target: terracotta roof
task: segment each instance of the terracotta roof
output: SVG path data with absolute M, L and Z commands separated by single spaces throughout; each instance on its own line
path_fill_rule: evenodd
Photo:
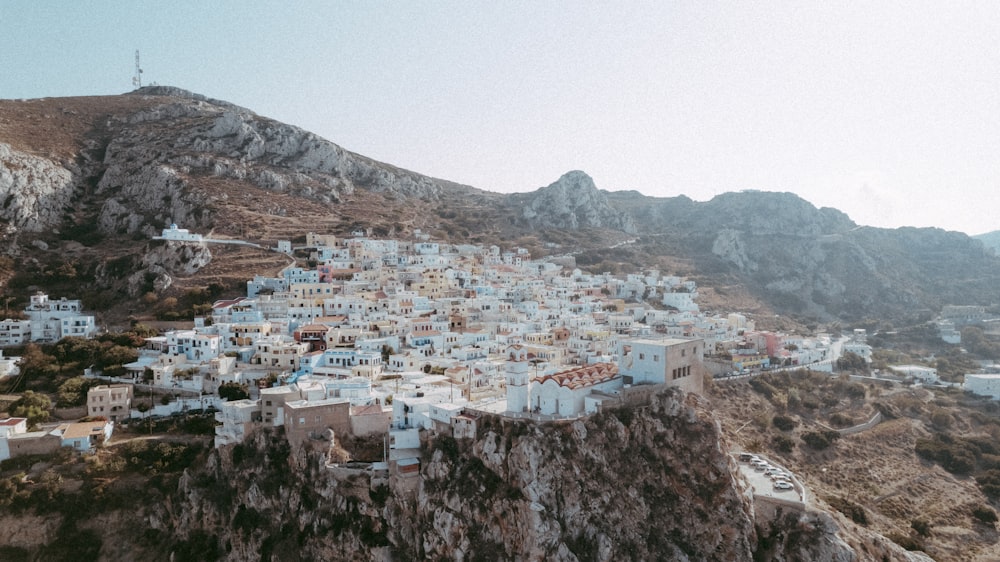
M 22 422 L 26 421 L 27 418 L 16 418 L 13 417 L 1 420 L 0 421 L 0 426 L 15 426 Z
M 599 363 L 578 367 L 537 378 L 535 382 L 541 384 L 549 380 L 556 382 L 560 386 L 575 389 L 592 386 L 612 380 L 618 376 L 618 366 L 613 363 Z

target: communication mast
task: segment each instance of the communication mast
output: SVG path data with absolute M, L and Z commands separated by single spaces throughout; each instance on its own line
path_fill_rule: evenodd
M 142 84 L 142 79 L 141 81 L 142 70 L 140 66 L 140 57 L 139 52 L 137 49 L 135 52 L 135 72 L 134 76 L 132 80 L 133 84 L 136 88 L 141 88 Z

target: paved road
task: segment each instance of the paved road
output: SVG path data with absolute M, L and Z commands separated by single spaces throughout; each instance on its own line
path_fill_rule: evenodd
M 161 441 L 173 443 L 182 443 L 203 442 L 207 443 L 214 439 L 212 436 L 185 434 L 158 434 L 137 436 L 134 434 L 114 434 L 109 442 L 105 443 L 105 447 L 112 447 L 120 445 L 124 443 L 135 441 Z

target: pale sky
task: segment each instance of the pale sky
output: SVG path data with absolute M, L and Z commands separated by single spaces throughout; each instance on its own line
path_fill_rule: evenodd
M 816 205 L 839 208 L 860 224 L 885 227 L 931 226 L 977 234 L 1000 229 L 1000 2 L 557 2 L 408 1 L 404 2 L 219 2 L 93 2 L 0 0 L 0 99 L 115 94 L 131 91 L 135 49 L 140 50 L 144 82 L 176 86 L 241 105 L 263 115 L 300 126 L 355 152 L 414 171 L 498 192 L 529 191 L 551 183 L 568 170 L 585 170 L 603 190 L 633 189 L 654 197 L 684 195 L 703 201 L 723 192 L 750 189 L 793 192 Z

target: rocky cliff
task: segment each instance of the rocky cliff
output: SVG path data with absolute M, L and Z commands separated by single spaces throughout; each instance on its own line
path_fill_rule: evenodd
M 218 188 L 230 181 L 276 193 L 300 196 L 326 203 L 337 202 L 358 189 L 397 197 L 436 200 L 448 191 L 464 191 L 461 186 L 413 173 L 357 155 L 302 129 L 267 119 L 239 106 L 169 87 L 146 87 L 102 105 L 100 97 L 1 102 L 9 116 L 0 126 L 0 217 L 10 230 L 36 232 L 63 224 L 69 203 L 92 189 L 98 201 L 96 222 L 105 234 L 153 233 L 169 220 L 204 229 L 213 226 L 213 206 L 227 195 Z M 77 128 L 55 151 L 32 133 L 46 133 L 48 128 L 58 128 L 68 114 Z M 121 98 L 130 98 L 134 103 L 121 103 Z
M 831 208 L 818 208 L 791 193 L 744 192 L 723 194 L 703 203 L 683 197 L 653 200 L 632 192 L 610 193 L 609 203 L 632 214 L 640 228 L 641 249 L 652 255 L 662 255 L 666 252 L 689 259 L 695 272 L 707 280 L 729 279 L 747 289 L 776 312 L 820 320 L 912 317 L 937 311 L 944 303 L 989 304 L 1000 301 L 1000 260 L 979 241 L 961 233 L 929 228 L 881 229 L 856 225 L 845 214 Z
M 736 468 L 705 399 L 672 389 L 635 404 L 574 421 L 542 424 L 487 415 L 478 418 L 476 438 L 458 440 L 446 435 L 427 435 L 421 444 L 419 473 L 375 473 L 363 463 L 328 464 L 344 452 L 318 440 L 293 449 L 279 430 L 257 431 L 244 443 L 203 454 L 199 446 L 137 441 L 116 446 L 121 455 L 100 455 L 58 471 L 49 463 L 29 469 L 37 483 L 3 479 L 5 513 L 0 515 L 0 557 L 15 560 L 217 560 L 246 561 L 353 560 L 614 560 L 786 560 L 790 561 L 919 560 L 873 532 L 837 524 L 827 512 L 756 506 Z
M 528 194 L 514 195 L 508 203 L 518 211 L 520 220 L 526 226 L 534 228 L 578 230 L 584 228 L 598 228 L 634 233 L 636 229 L 630 216 L 610 206 L 605 192 L 598 190 L 593 181 L 587 174 L 581 171 L 569 171 L 555 182 Z

